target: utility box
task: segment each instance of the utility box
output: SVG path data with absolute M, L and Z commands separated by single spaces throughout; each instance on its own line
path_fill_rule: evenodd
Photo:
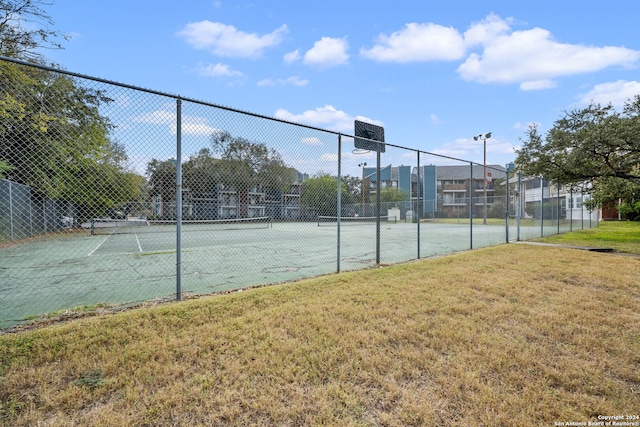
M 387 210 L 388 222 L 396 222 L 400 220 L 400 209 L 397 207 L 393 207 L 395 208 L 390 208 Z
M 406 215 L 406 221 L 408 222 L 412 222 L 413 220 L 414 214 L 413 210 L 407 210 Z

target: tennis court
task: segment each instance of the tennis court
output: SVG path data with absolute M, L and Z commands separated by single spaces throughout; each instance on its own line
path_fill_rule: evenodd
M 61 234 L 16 244 L 0 249 L 0 304 L 3 308 L 0 318 L 0 326 L 6 327 L 29 317 L 85 305 L 134 303 L 156 299 L 175 298 L 177 261 L 175 227 L 161 226 L 91 235 L 88 231 Z M 189 294 L 204 294 L 292 280 L 337 272 L 338 235 L 336 225 L 311 222 L 277 222 L 254 228 L 183 227 L 181 245 L 182 291 Z M 340 271 L 360 269 L 376 265 L 376 240 L 375 223 L 344 224 L 340 228 Z M 417 224 L 401 222 L 382 222 L 380 232 L 380 263 L 395 263 L 418 258 Z M 420 257 L 426 257 L 469 249 L 469 224 L 420 224 Z M 505 238 L 504 226 L 473 226 L 474 247 L 503 243 Z

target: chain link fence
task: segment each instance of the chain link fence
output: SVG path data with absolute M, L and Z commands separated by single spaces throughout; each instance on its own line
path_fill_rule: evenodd
M 386 142 L 383 151 L 357 149 L 354 136 L 298 124 L 181 97 L 16 61 L 0 59 L 0 327 L 5 328 L 38 316 L 76 310 L 126 306 L 147 301 L 177 299 L 410 260 L 597 225 L 597 215 L 582 208 L 585 193 L 550 183 L 538 177 L 524 177 L 497 165 L 486 165 L 432 154 Z M 369 141 L 373 147 L 383 147 L 379 141 Z

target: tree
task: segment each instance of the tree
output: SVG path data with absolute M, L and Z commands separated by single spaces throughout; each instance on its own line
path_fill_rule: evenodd
M 592 195 L 594 203 L 599 206 L 622 197 L 633 203 L 637 200 L 638 189 L 640 185 L 640 94 L 633 99 L 626 102 L 622 112 L 616 111 L 611 105 L 605 106 L 594 104 L 582 109 L 576 109 L 567 113 L 555 122 L 553 127 L 544 137 L 539 133 L 536 125 L 531 125 L 527 132 L 527 137 L 518 153 L 516 164 L 523 173 L 543 176 L 547 179 L 563 184 L 584 186 Z
M 51 4 L 38 0 L 0 0 L 0 55 L 8 57 L 18 58 L 38 62 L 44 62 L 44 57 L 36 50 L 44 48 L 61 49 L 60 39 L 69 40 L 68 36 L 58 31 L 48 29 L 54 24 L 50 16 L 45 13 L 41 6 L 47 6 Z
M 30 186 L 34 197 L 67 200 L 75 205 L 81 219 L 102 215 L 108 211 L 141 197 L 143 178 L 128 169 L 125 147 L 111 139 L 112 125 L 108 118 L 100 114 L 100 107 L 112 101 L 103 91 L 84 87 L 72 78 L 60 73 L 0 61 L 0 174 L 11 180 Z M 48 29 L 54 23 L 41 7 L 50 4 L 39 0 L 0 0 L 0 54 L 42 64 L 45 58 L 37 51 L 44 48 L 61 48 L 58 38 L 67 38 L 58 31 Z
M 338 178 L 324 174 L 308 179 L 303 182 L 302 187 L 301 204 L 306 214 L 312 217 L 320 215 L 323 216 L 337 216 L 338 184 Z M 353 199 L 346 184 L 343 179 L 341 182 L 341 215 L 348 215 L 353 212 L 343 212 L 346 207 L 353 203 Z
M 12 169 L 12 167 L 7 163 L 4 160 L 0 160 L 0 179 L 4 178 L 4 173 Z
M 274 149 L 270 149 L 263 143 L 253 142 L 241 137 L 234 137 L 228 132 L 217 132 L 211 136 L 212 151 L 220 156 L 221 162 L 218 166 L 223 172 L 220 176 L 225 184 L 237 190 L 241 217 L 248 217 L 248 192 L 259 187 L 264 190 L 283 192 L 289 189 L 294 179 L 293 169 L 287 166 L 278 152 Z
M 36 197 L 52 199 L 61 199 L 73 202 L 80 211 L 78 216 L 85 218 L 102 215 L 108 210 L 138 197 L 140 193 L 140 179 L 127 168 L 127 157 L 125 147 L 111 140 L 110 133 L 113 127 L 108 118 L 101 115 L 99 110 L 102 105 L 112 101 L 102 91 L 83 87 L 66 75 L 0 61 L 0 161 L 6 165 L 4 174 L 6 178 L 31 187 Z
M 362 201 L 362 181 L 361 177 L 352 176 L 348 175 L 343 175 L 341 180 L 345 187 L 346 191 L 342 193 L 341 197 L 343 201 L 343 205 L 348 204 L 360 204 Z M 369 188 L 365 188 L 365 196 L 367 196 L 366 192 Z
M 154 158 L 147 165 L 146 169 L 148 190 L 151 197 L 154 198 L 159 196 L 162 203 L 176 199 L 176 163 L 175 159 L 166 160 L 162 161 Z
M 380 189 L 380 199 L 381 203 L 389 203 L 402 202 L 410 200 L 408 193 L 397 188 L 387 187 Z M 374 192 L 372 195 L 373 203 L 377 202 L 376 201 L 376 195 Z

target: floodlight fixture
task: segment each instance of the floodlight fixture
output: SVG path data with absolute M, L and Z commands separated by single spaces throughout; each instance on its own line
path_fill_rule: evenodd
M 484 146 L 484 170 L 482 180 L 482 186 L 484 190 L 484 208 L 483 219 L 482 223 L 486 225 L 487 223 L 487 139 L 491 138 L 491 132 L 487 132 L 483 137 L 481 134 L 474 136 L 473 139 L 474 141 L 481 140 Z
M 483 178 L 484 200 L 484 205 L 483 224 L 487 225 L 487 173 L 486 168 L 487 170 L 486 153 L 486 140 L 491 138 L 492 134 L 490 131 L 483 136 L 483 133 L 473 137 L 474 141 L 482 140 L 484 148 L 484 174 Z

